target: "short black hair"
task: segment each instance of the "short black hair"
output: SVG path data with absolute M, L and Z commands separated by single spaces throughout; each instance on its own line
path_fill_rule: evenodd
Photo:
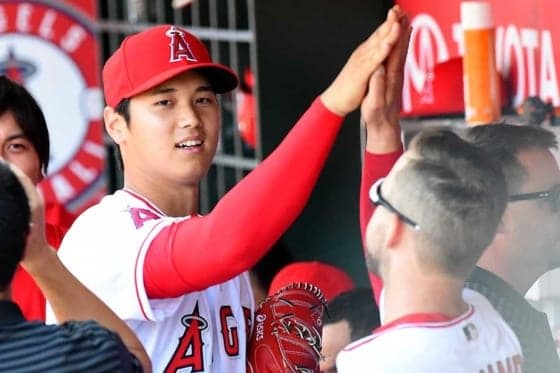
M 482 125 L 471 127 L 463 134 L 466 140 L 484 150 L 490 157 L 498 162 L 502 167 L 510 195 L 516 193 L 520 187 L 527 173 L 524 167 L 517 159 L 518 153 L 525 150 L 535 149 L 539 150 L 556 149 L 558 146 L 556 136 L 551 132 L 540 127 L 530 126 L 525 126 L 499 123 L 501 124 Z
M 379 310 L 375 302 L 373 293 L 370 288 L 357 288 L 342 293 L 331 300 L 327 305 L 323 320 L 324 325 L 333 324 L 342 321 L 347 321 L 350 327 L 350 336 L 352 342 L 368 335 L 372 334 L 373 330 L 380 326 L 380 319 Z
M 127 124 L 128 125 L 130 121 L 130 99 L 128 98 L 124 98 L 126 99 L 121 100 L 114 109 L 116 113 L 120 114 L 125 120 Z
M 115 108 L 115 112 L 123 117 L 128 127 L 129 126 L 130 120 L 130 98 L 125 98 L 119 102 Z M 124 170 L 124 164 L 120 150 L 119 146 L 115 144 L 114 149 L 114 157 L 116 162 L 120 169 L 121 174 Z
M 0 291 L 4 291 L 9 287 L 18 264 L 22 259 L 29 229 L 30 217 L 30 211 L 28 199 L 22 186 L 17 178 L 5 162 L 0 162 Z
M 42 172 L 46 175 L 48 167 L 50 154 L 50 145 L 48 127 L 43 113 L 35 99 L 24 87 L 4 76 L 0 74 L 0 116 L 10 111 L 13 115 L 15 120 L 26 138 L 30 141 L 38 155 Z

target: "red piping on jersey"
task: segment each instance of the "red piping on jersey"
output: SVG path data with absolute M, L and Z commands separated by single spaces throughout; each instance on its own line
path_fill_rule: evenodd
M 365 237 L 366 233 L 367 225 L 373 213 L 375 207 L 369 199 L 369 190 L 373 183 L 379 179 L 386 176 L 403 152 L 402 148 L 394 152 L 383 154 L 376 154 L 365 152 L 360 191 L 360 226 L 364 251 L 367 252 Z M 379 304 L 379 299 L 383 285 L 380 277 L 370 272 L 368 272 L 377 304 Z
M 144 307 L 144 305 L 141 299 L 140 294 L 138 283 L 138 265 L 143 251 L 142 249 L 146 244 L 146 242 L 151 235 L 152 232 L 158 227 L 161 222 L 159 222 L 153 226 L 148 234 L 140 246 L 140 250 L 138 250 L 137 256 L 135 261 L 134 272 L 134 277 L 135 291 L 138 303 L 140 307 L 142 314 L 147 321 L 152 319 L 148 317 Z M 140 199 L 146 203 L 149 207 L 153 209 L 152 205 L 135 193 L 130 192 L 128 193 L 136 198 Z
M 175 297 L 204 289 L 231 279 L 252 267 L 272 246 L 296 219 L 306 204 L 341 126 L 343 119 L 325 108 L 318 97 L 274 152 L 220 200 L 211 213 L 205 216 L 175 222 L 161 230 L 151 243 L 144 264 L 144 283 L 148 296 L 152 298 L 162 298 Z
M 123 191 L 140 200 L 141 201 L 156 213 L 162 217 L 166 215 L 156 206 L 144 197 L 141 195 L 129 189 L 123 187 Z
M 474 307 L 469 304 L 469 309 L 463 314 L 453 318 L 440 313 L 419 313 L 406 315 L 380 327 L 374 330 L 374 334 L 361 340 L 361 341 L 344 348 L 344 351 L 351 351 L 364 345 L 390 331 L 395 329 L 414 328 L 444 328 L 456 325 L 471 317 L 474 313 Z

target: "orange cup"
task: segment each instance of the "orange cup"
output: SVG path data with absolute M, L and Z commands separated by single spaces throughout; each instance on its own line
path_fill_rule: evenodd
M 501 114 L 499 83 L 499 76 L 496 68 L 494 30 L 491 7 L 489 3 L 478 1 L 463 1 L 461 5 L 461 23 L 463 31 L 464 43 L 463 68 L 465 113 L 466 123 L 470 125 L 485 124 L 499 121 Z

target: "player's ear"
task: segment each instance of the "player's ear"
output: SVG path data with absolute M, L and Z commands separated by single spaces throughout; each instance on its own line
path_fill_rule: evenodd
M 124 138 L 127 129 L 127 124 L 123 116 L 118 113 L 110 106 L 106 106 L 104 109 L 104 118 L 105 128 L 107 132 L 116 144 L 121 144 Z
M 406 229 L 405 224 L 396 214 L 387 214 L 385 223 L 386 227 L 386 231 L 385 238 L 384 247 L 390 249 L 398 247 L 403 237 L 404 229 Z

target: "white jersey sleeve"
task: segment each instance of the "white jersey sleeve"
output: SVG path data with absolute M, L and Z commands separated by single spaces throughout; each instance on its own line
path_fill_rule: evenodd
M 60 259 L 78 279 L 105 302 L 119 317 L 129 320 L 158 320 L 175 311 L 176 303 L 173 299 L 155 300 L 148 300 L 144 285 L 143 266 L 146 253 L 151 242 L 161 229 L 181 219 L 165 217 L 155 208 L 143 204 L 123 191 L 119 191 L 112 195 L 105 197 L 100 203 L 85 211 L 75 222 L 65 236 L 58 252 Z M 47 322 L 55 322 L 49 305 L 47 303 Z

